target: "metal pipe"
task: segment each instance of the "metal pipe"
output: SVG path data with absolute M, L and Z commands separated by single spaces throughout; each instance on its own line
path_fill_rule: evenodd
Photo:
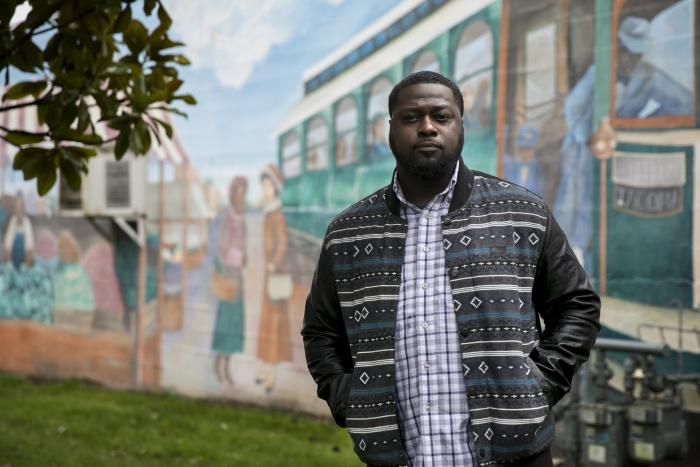
M 622 339 L 608 338 L 599 338 L 596 341 L 594 348 L 603 351 L 615 351 L 641 353 L 651 355 L 666 357 L 670 356 L 670 348 L 666 345 L 662 344 Z

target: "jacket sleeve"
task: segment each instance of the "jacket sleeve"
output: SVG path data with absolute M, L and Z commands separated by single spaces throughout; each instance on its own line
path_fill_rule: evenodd
M 306 303 L 304 318 L 301 332 L 303 339 L 307 364 L 313 378 L 317 385 L 317 395 L 327 402 L 334 419 L 339 426 L 345 427 L 345 410 L 349 393 L 352 368 L 352 361 L 349 344 L 344 325 L 329 253 L 324 243 Z
M 537 265 L 532 297 L 535 309 L 544 323 L 539 345 L 532 350 L 530 357 L 536 365 L 535 373 L 543 387 L 550 405 L 554 405 L 570 390 L 572 379 L 579 366 L 587 360 L 600 328 L 600 298 L 593 289 L 584 270 L 570 247 L 564 234 L 551 213 L 548 212 L 547 228 L 539 260 Z

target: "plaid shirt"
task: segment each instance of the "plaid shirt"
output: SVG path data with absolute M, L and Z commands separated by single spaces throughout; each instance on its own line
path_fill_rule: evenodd
M 406 201 L 395 175 L 393 187 L 402 205 L 401 211 L 408 224 L 396 326 L 396 385 L 398 401 L 398 419 L 409 465 L 416 467 L 472 466 L 474 462 L 467 435 L 469 415 L 462 365 L 459 336 L 457 328 L 451 290 L 445 266 L 445 255 L 442 242 L 441 217 L 447 214 L 458 172 L 457 168 L 448 186 L 421 210 Z

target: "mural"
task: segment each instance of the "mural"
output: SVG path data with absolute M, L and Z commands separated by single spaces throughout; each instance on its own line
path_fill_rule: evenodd
M 134 215 L 85 215 L 85 195 L 77 194 L 70 205 L 66 191 L 41 198 L 11 169 L 12 147 L 0 144 L 0 368 L 17 372 L 88 378 L 119 387 L 150 387 L 326 414 L 306 369 L 300 331 L 305 299 L 327 223 L 338 211 L 389 182 L 394 166 L 388 139 L 388 95 L 395 83 L 414 70 L 435 70 L 455 79 L 464 97 L 465 162 L 473 169 L 495 173 L 540 195 L 552 210 L 603 297 L 603 335 L 666 342 L 683 354 L 686 371 L 700 371 L 700 349 L 692 329 L 700 327 L 700 218 L 696 214 L 696 153 L 700 139 L 696 123 L 697 3 L 693 0 L 489 0 L 338 2 L 319 0 L 295 3 L 294 12 L 273 0 L 265 17 L 256 16 L 239 1 L 226 8 L 212 1 L 204 16 L 191 1 L 168 0 L 175 27 L 195 64 L 184 79 L 199 102 L 187 119 L 174 120 L 175 140 L 156 147 L 134 171 L 145 175 L 137 184 L 145 200 Z M 684 309 L 684 345 L 678 347 L 678 331 L 660 331 L 679 316 Z M 24 349 L 22 354 L 1 350 L 8 345 Z

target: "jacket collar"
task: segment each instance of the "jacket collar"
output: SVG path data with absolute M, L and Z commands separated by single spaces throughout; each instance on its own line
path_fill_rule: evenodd
M 450 213 L 462 207 L 467 201 L 473 188 L 474 182 L 474 173 L 463 163 L 461 156 L 458 161 L 459 169 L 457 180 L 449 208 Z M 400 216 L 400 202 L 391 184 L 385 189 L 386 197 L 386 203 L 389 210 L 394 216 Z

